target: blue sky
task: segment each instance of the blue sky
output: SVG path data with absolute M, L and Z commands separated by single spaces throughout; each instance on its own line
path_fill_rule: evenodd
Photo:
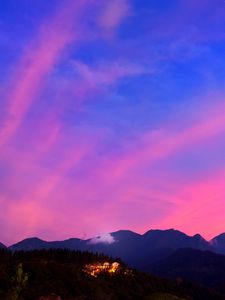
M 57 239 L 75 236 L 92 236 L 123 228 L 143 232 L 151 228 L 166 228 L 175 227 L 190 234 L 199 232 L 208 238 L 224 230 L 225 190 L 223 186 L 224 171 L 225 125 L 224 116 L 225 46 L 225 4 L 222 0 L 198 2 L 192 0 L 176 1 L 101 0 L 47 1 L 10 0 L 0 4 L 0 82 L 0 175 L 1 179 L 0 206 L 0 225 L 4 228 L 0 240 L 8 244 L 19 239 L 29 236 L 38 236 L 48 239 Z M 219 225 L 213 226 L 216 219 Z

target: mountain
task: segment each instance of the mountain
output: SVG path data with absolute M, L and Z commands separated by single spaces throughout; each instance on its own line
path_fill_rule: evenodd
M 136 233 L 128 230 L 122 230 L 118 231 L 91 239 L 85 240 L 73 238 L 68 240 L 47 242 L 37 238 L 26 239 L 8 248 L 14 251 L 18 250 L 65 249 L 87 251 L 94 253 L 102 253 L 110 257 L 122 259 L 127 265 L 133 268 L 160 276 L 175 279 L 179 278 L 178 282 L 185 280 L 194 284 L 196 283 L 208 287 L 225 295 L 225 256 L 217 252 L 225 253 L 225 234 L 220 235 L 209 242 L 199 235 L 189 236 L 182 232 L 172 229 L 167 230 L 150 230 L 142 235 Z M 201 299 L 209 299 L 206 297 Z
M 203 285 L 208 287 L 213 288 L 221 292 L 225 293 L 225 256 L 208 251 L 202 251 L 194 249 L 190 249 L 180 249 L 174 252 L 170 255 L 160 261 L 148 266 L 148 271 L 156 275 L 174 279 L 183 279 Z
M 151 230 L 142 235 L 140 235 L 131 231 L 127 231 L 123 230 L 112 233 L 111 234 L 116 242 L 110 245 L 102 244 L 94 245 L 92 249 L 88 247 L 88 250 L 102 252 L 115 257 L 119 257 L 131 266 L 139 269 L 144 270 L 147 263 L 151 263 L 159 260 L 167 256 L 172 253 L 176 250 L 181 248 L 192 247 L 196 249 L 205 250 L 211 250 L 211 245 L 199 235 L 196 235 L 192 237 L 185 234 L 179 231 L 172 229 L 167 230 Z
M 29 238 L 21 241 L 16 244 L 11 246 L 10 249 L 13 250 L 19 251 L 22 250 L 27 251 L 37 249 L 37 250 L 42 249 L 46 249 L 48 244 L 48 242 L 46 242 L 38 238 Z
M 0 249 L 6 249 L 7 248 L 4 244 L 0 243 Z
M 179 231 L 172 229 L 167 230 L 151 230 L 142 235 L 136 233 L 128 230 L 122 230 L 108 234 L 107 237 L 110 237 L 110 241 L 105 240 L 104 237 L 98 237 L 94 239 L 83 240 L 79 239 L 70 239 L 62 241 L 47 242 L 37 238 L 26 239 L 10 247 L 11 250 L 31 250 L 36 249 L 65 248 L 73 250 L 84 250 L 94 252 L 100 252 L 113 257 L 120 257 L 125 262 L 131 266 L 142 270 L 146 270 L 146 266 L 159 260 L 171 254 L 178 249 L 190 247 L 195 249 L 204 250 L 213 250 L 211 245 L 199 235 L 189 236 Z
M 176 249 L 181 248 L 192 247 L 198 249 L 206 250 L 211 249 L 211 247 L 207 241 L 202 238 L 199 234 L 197 234 L 193 236 L 189 236 L 177 230 L 171 229 L 167 230 L 151 230 L 147 232 L 143 235 L 144 240 L 145 238 L 146 243 L 151 244 L 155 249 L 162 248 L 167 248 Z
M 28 300 L 41 299 L 57 299 L 72 300 L 91 299 L 104 300 L 108 299 L 119 300 L 123 299 L 128 300 L 154 300 L 158 299 L 177 300 L 225 300 L 225 295 L 218 292 L 207 288 L 183 281 L 183 283 L 161 278 L 133 270 L 129 269 L 119 260 L 119 266 L 116 272 L 111 272 L 106 269 L 103 270 L 95 276 L 90 271 L 94 266 L 95 270 L 106 263 L 110 266 L 114 261 L 109 257 L 95 253 L 57 249 L 51 250 L 38 250 L 26 252 L 14 252 L 0 251 L 0 299 L 8 300 L 15 299 L 24 299 Z
M 94 252 L 101 252 L 113 257 L 119 257 L 127 263 L 132 266 L 136 266 L 135 262 L 139 257 L 141 241 L 142 241 L 142 235 L 140 235 L 131 231 L 127 230 L 119 230 L 121 231 L 114 232 L 109 235 L 113 237 L 114 241 L 113 243 L 103 243 L 91 244 L 91 240 L 88 240 L 86 244 L 86 250 Z
M 17 251 L 23 250 L 25 251 L 36 250 L 56 248 L 61 249 L 70 249 L 83 250 L 83 247 L 84 241 L 76 238 L 72 238 L 67 240 L 62 241 L 58 241 L 48 242 L 35 237 L 31 238 L 25 239 L 9 247 L 10 250 Z
M 213 238 L 210 242 L 210 243 L 212 246 L 215 252 L 222 253 L 220 254 L 225 254 L 225 233 L 223 233 Z
M 179 231 L 172 229 L 167 230 L 151 230 L 145 233 L 142 238 L 142 257 L 139 263 L 136 267 L 137 267 L 143 270 L 147 270 L 148 264 L 152 263 L 161 259 L 173 253 L 175 250 L 190 247 L 195 249 L 204 250 L 212 250 L 210 244 L 199 235 L 189 236 Z

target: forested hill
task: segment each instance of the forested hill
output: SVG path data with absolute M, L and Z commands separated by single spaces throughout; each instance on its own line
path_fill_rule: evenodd
M 0 299 L 9 300 L 31 300 L 46 299 L 48 295 L 55 294 L 61 297 L 52 299 L 73 300 L 118 300 L 140 299 L 146 300 L 150 299 L 187 300 L 208 300 L 225 299 L 225 297 L 205 288 L 188 283 L 180 280 L 170 281 L 128 269 L 121 261 L 117 260 L 115 265 L 120 267 L 112 270 L 110 266 L 116 261 L 104 255 L 86 252 L 63 250 L 37 250 L 26 252 L 13 252 L 6 250 L 0 250 Z M 98 273 L 86 272 L 95 265 L 99 268 L 104 265 L 105 271 Z

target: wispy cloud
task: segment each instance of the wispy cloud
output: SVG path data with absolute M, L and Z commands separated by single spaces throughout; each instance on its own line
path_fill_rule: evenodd
M 224 206 L 225 188 L 223 183 L 224 181 L 224 169 L 219 169 L 221 170 L 211 171 L 206 173 L 198 180 L 194 180 L 188 183 L 183 184 L 179 183 L 174 190 L 173 193 L 177 197 L 176 204 L 173 211 L 166 217 L 159 221 L 158 226 L 165 228 L 169 226 L 175 226 L 191 234 L 194 234 L 198 232 L 204 232 L 206 238 L 210 239 L 217 234 L 219 234 L 224 231 Z
M 117 28 L 131 13 L 131 8 L 130 1 L 128 0 L 116 0 L 112 1 L 108 1 L 104 2 L 102 9 L 102 13 L 100 16 L 99 21 L 99 25 L 105 29 L 106 30 L 113 30 Z
M 225 132 L 225 124 L 224 113 L 225 107 L 222 100 L 221 103 L 213 105 L 205 111 L 205 113 L 199 115 L 199 119 L 194 122 L 192 122 L 179 130 L 180 124 L 166 124 L 156 131 L 145 132 L 134 144 L 134 149 L 129 151 L 118 157 L 110 159 L 107 167 L 107 164 L 101 169 L 105 171 L 109 167 L 108 178 L 109 182 L 113 182 L 122 178 L 128 173 L 136 168 L 146 164 L 150 165 L 169 157 L 183 150 L 192 149 L 197 147 L 207 141 L 216 137 L 218 137 Z M 223 99 L 223 94 L 219 96 L 217 93 L 214 94 L 203 96 L 206 103 L 211 97 L 219 97 Z M 201 98 L 200 102 L 204 102 Z
M 91 239 L 89 242 L 89 243 L 94 245 L 99 244 L 112 244 L 116 242 L 115 238 L 109 233 L 105 234 L 104 234 Z
M 122 61 L 110 62 L 105 61 L 100 63 L 96 66 L 91 66 L 84 63 L 80 61 L 74 61 L 73 64 L 78 75 L 81 79 L 81 83 L 82 81 L 87 87 L 97 88 L 111 86 L 115 85 L 123 79 L 126 78 L 138 76 L 145 74 L 152 74 L 156 72 L 153 67 L 145 65 L 132 63 L 127 63 Z
M 81 34 L 81 29 L 78 25 L 74 24 L 74 21 L 81 11 L 90 2 L 86 1 L 78 1 L 76 4 L 70 1 L 48 21 L 44 24 L 41 24 L 36 37 L 27 47 L 23 56 L 18 64 L 12 77 L 13 77 L 7 97 L 7 117 L 5 120 L 0 132 L 0 146 L 2 146 L 14 135 L 18 128 L 22 123 L 34 100 L 37 99 L 46 83 L 46 77 L 53 69 L 60 59 L 67 46 L 72 42 L 80 38 Z
M 0 222 L 3 241 L 14 241 L 29 235 L 38 235 L 43 238 L 59 239 L 71 236 L 81 236 L 84 230 L 89 238 L 99 232 L 108 232 L 127 227 L 142 233 L 150 227 L 174 227 L 194 233 L 200 217 L 199 227 L 203 233 L 211 234 L 212 230 L 203 220 L 216 213 L 221 223 L 213 227 L 222 230 L 223 222 L 222 217 L 224 193 L 222 172 L 218 174 L 216 168 L 217 151 L 221 156 L 224 145 L 225 122 L 224 115 L 225 110 L 223 50 L 223 25 L 225 12 L 219 2 L 206 1 L 203 5 L 193 0 L 167 3 L 158 5 L 157 1 L 139 1 L 117 0 L 110 1 L 100 0 L 73 0 L 55 5 L 55 14 L 46 10 L 47 19 L 35 17 L 37 30 L 30 41 L 24 45 L 24 51 L 13 70 L 9 68 L 10 81 L 0 87 L 2 98 L 0 137 Z M 208 152 L 213 161 L 201 166 L 189 165 L 188 158 L 196 162 L 202 153 Z M 93 242 L 112 243 L 112 237 L 106 234 L 96 238 Z M 215 198 L 219 205 L 213 208 Z M 206 89 L 213 91 L 206 95 Z M 221 168 L 225 164 L 221 158 Z

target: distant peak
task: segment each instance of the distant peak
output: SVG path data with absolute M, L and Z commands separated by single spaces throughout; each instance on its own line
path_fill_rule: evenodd
M 212 246 L 217 247 L 219 246 L 220 248 L 221 246 L 224 247 L 225 243 L 225 233 L 223 233 L 219 235 L 210 240 L 209 242 Z
M 45 241 L 37 237 L 29 237 L 31 238 L 27 238 L 21 241 L 21 242 L 30 241 L 43 242 Z
M 192 237 L 200 239 L 204 239 L 200 234 L 196 234 Z
M 225 239 L 225 233 L 222 233 L 218 235 L 211 240 L 220 239 Z
M 117 236 L 115 237 L 120 236 L 141 236 L 141 235 L 137 233 L 130 230 L 118 230 L 120 231 L 112 232 L 111 235 L 113 236 Z
M 126 233 L 135 234 L 139 234 L 130 230 L 117 230 L 119 231 L 112 232 L 112 234 L 115 233 Z
M 0 249 L 5 248 L 7 248 L 4 244 L 0 243 Z
M 144 233 L 144 235 L 153 234 L 158 234 L 173 233 L 177 233 L 181 234 L 186 235 L 186 234 L 178 230 L 171 228 L 169 229 L 162 230 L 158 229 L 152 229 Z

